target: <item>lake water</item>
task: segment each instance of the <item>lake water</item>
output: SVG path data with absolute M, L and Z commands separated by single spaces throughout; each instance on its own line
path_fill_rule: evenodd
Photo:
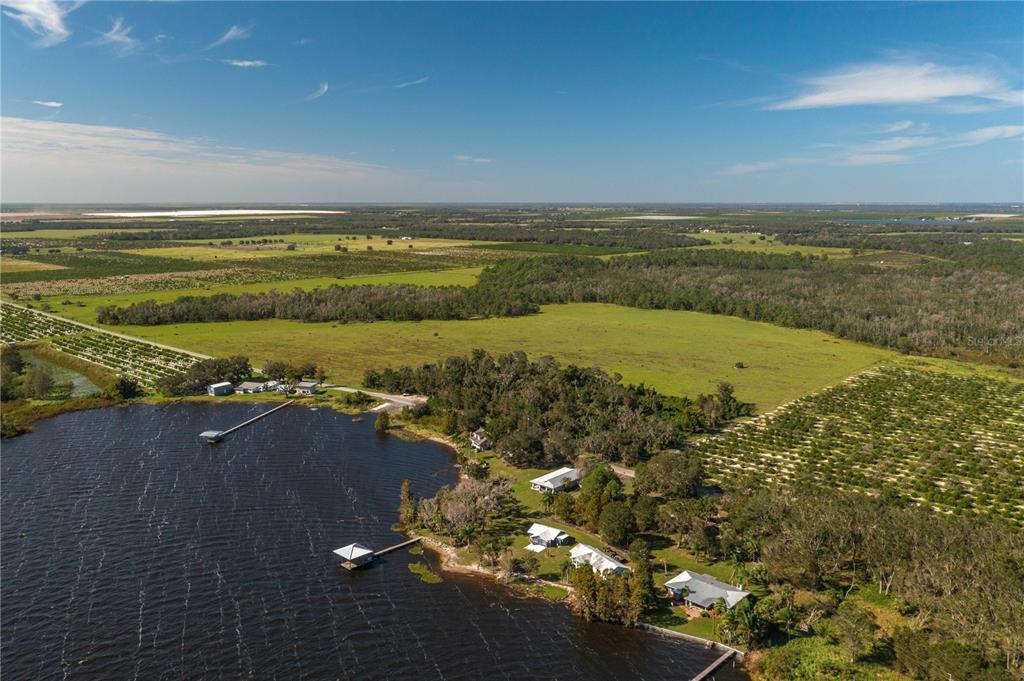
M 67 414 L 37 424 L 34 432 L 3 443 L 0 500 L 2 507 L 0 582 L 3 606 L 0 657 L 4 679 L 645 679 L 686 680 L 716 656 L 697 645 L 618 626 L 583 622 L 559 605 L 516 595 L 486 578 L 445 573 L 442 585 L 423 584 L 406 566 L 419 558 L 398 550 L 363 571 L 340 570 L 331 550 L 355 540 L 380 548 L 403 539 L 392 530 L 401 480 L 410 479 L 418 496 L 457 480 L 450 453 L 440 445 L 376 435 L 370 420 L 360 425 L 330 410 L 286 409 L 211 446 L 197 440 L 201 430 L 231 426 L 267 406 L 198 403 L 167 406 L 140 405 Z M 727 669 L 717 679 L 746 678 Z

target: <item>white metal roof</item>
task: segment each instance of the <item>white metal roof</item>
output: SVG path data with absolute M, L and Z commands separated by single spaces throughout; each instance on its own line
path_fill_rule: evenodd
M 567 467 L 563 467 L 543 475 L 531 480 L 531 484 L 535 484 L 541 486 L 554 488 L 556 482 L 561 482 L 563 478 L 570 480 L 576 480 L 578 476 L 576 469 Z
M 555 528 L 538 523 L 533 523 L 526 533 L 531 537 L 536 536 L 547 542 L 555 541 L 568 536 L 566 532 Z
M 585 544 L 577 544 L 570 550 L 570 556 L 576 561 L 586 562 L 591 565 L 595 572 L 603 573 L 620 569 L 629 570 L 625 565 L 604 553 L 593 547 Z
M 359 543 L 353 543 L 335 550 L 334 553 L 345 559 L 350 561 L 358 559 L 374 553 L 373 550 Z
M 720 599 L 724 599 L 728 608 L 732 608 L 750 593 L 724 583 L 709 575 L 687 571 L 684 571 L 666 583 L 666 587 L 677 589 L 685 587 L 689 592 L 685 599 L 706 608 L 711 607 Z
M 222 382 L 211 384 L 209 387 L 215 388 L 227 386 L 230 387 L 233 385 L 229 382 L 224 381 L 226 382 Z

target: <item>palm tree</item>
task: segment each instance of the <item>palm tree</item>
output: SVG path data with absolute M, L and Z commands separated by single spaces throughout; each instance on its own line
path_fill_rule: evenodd
M 554 503 L 555 494 L 553 490 L 545 490 L 542 495 L 541 501 L 541 505 L 545 513 L 549 513 Z

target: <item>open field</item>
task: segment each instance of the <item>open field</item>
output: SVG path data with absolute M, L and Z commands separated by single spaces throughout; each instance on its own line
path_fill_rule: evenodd
M 784 482 L 809 481 L 830 487 L 877 493 L 886 490 L 948 512 L 979 512 L 1003 518 L 1024 526 L 1024 438 L 1024 382 L 890 367 L 865 373 L 817 395 L 810 395 L 776 412 L 701 443 L 698 450 L 721 481 L 754 473 L 764 478 Z
M 850 258 L 850 250 L 844 248 L 824 247 L 784 244 L 771 235 L 760 236 L 754 233 L 732 233 L 702 232 L 693 236 L 715 242 L 711 244 L 696 246 L 691 248 L 706 250 L 711 249 L 723 249 L 772 254 L 791 254 L 795 253 L 818 256 L 826 255 L 830 258 Z
M 158 290 L 110 295 L 94 295 L 82 296 L 56 295 L 42 298 L 40 302 L 50 304 L 54 311 L 68 318 L 85 323 L 96 323 L 96 308 L 109 305 L 122 306 L 150 300 L 160 303 L 171 302 L 182 296 L 205 296 L 222 293 L 227 294 L 262 293 L 272 290 L 289 291 L 297 288 L 307 290 L 338 285 L 349 286 L 364 285 L 409 284 L 420 286 L 470 286 L 474 284 L 482 268 L 472 267 L 447 270 L 433 270 L 389 273 L 348 277 L 344 278 L 328 277 L 263 281 L 235 284 L 216 281 L 199 287 Z
M 49 263 L 32 261 L 9 257 L 0 258 L 0 272 L 5 273 L 30 271 L 55 270 L 66 269 L 62 266 Z
M 734 383 L 738 398 L 755 402 L 760 412 L 837 382 L 853 373 L 899 357 L 896 353 L 834 338 L 820 332 L 787 329 L 731 317 L 689 312 L 635 309 L 601 304 L 546 305 L 538 315 L 465 321 L 382 322 L 367 324 L 304 323 L 284 320 L 117 327 L 119 331 L 210 355 L 248 354 L 257 365 L 271 358 L 293 362 L 310 361 L 325 366 L 330 381 L 359 386 L 365 369 L 412 364 L 463 354 L 480 347 L 496 353 L 522 350 L 533 356 L 551 354 L 562 362 L 596 366 L 621 374 L 626 382 L 645 383 L 669 394 L 688 395 L 713 391 L 718 380 Z M 737 369 L 735 363 L 743 362 L 747 368 Z
M 113 226 L 109 228 L 57 229 L 50 229 L 7 231 L 0 233 L 0 238 L 7 239 L 38 239 L 71 240 L 85 237 L 102 235 L 114 232 L 137 233 L 150 232 L 160 228 L 155 227 L 151 229 L 137 228 L 121 228 Z

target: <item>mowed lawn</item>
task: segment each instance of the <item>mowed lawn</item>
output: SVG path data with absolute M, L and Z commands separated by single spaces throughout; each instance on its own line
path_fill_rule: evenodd
M 367 324 L 306 323 L 282 320 L 185 324 L 150 327 L 117 327 L 118 331 L 212 355 L 247 354 L 257 365 L 272 358 L 296 363 L 310 360 L 325 367 L 330 381 L 358 386 L 366 369 L 434 361 L 480 348 L 496 353 L 523 350 L 533 357 L 549 354 L 564 362 L 620 373 L 626 382 L 649 384 L 668 394 L 687 395 L 713 391 L 720 380 L 734 384 L 738 398 L 755 402 L 761 412 L 810 392 L 836 383 L 848 375 L 884 361 L 897 361 L 896 353 L 838 339 L 816 331 L 787 329 L 730 317 L 691 312 L 637 309 L 601 304 L 546 305 L 540 314 L 525 317 L 456 321 L 382 322 Z M 741 361 L 747 368 L 735 368 Z

